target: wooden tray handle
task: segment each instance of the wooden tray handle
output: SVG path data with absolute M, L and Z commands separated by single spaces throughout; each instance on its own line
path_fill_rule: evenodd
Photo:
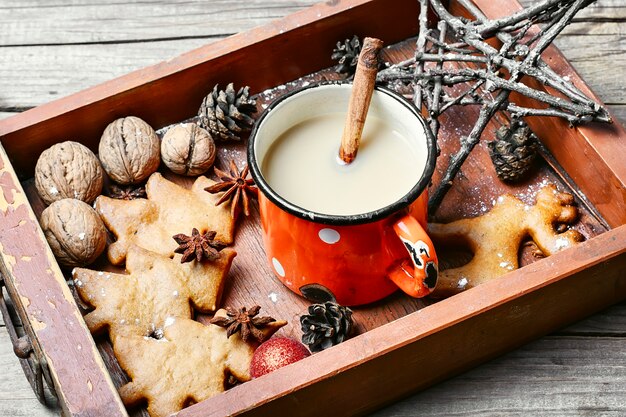
M 20 360 L 21 365 L 25 375 L 31 386 L 39 402 L 43 405 L 49 407 L 53 406 L 57 398 L 57 394 L 52 381 L 47 363 L 44 356 L 36 352 L 32 342 L 34 339 L 32 328 L 28 322 L 21 323 L 24 335 L 19 336 L 17 328 L 13 322 L 13 318 L 16 314 L 10 311 L 11 307 L 5 298 L 3 287 L 4 287 L 4 279 L 0 274 L 0 310 L 16 355 Z M 11 305 L 15 305 L 11 300 L 11 296 L 7 289 L 7 297 L 11 301 Z

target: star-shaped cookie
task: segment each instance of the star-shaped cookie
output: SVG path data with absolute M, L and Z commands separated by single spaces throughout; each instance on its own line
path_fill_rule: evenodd
M 166 321 L 161 339 L 137 336 L 121 336 L 114 340 L 114 350 L 121 366 L 131 378 L 130 382 L 120 388 L 120 395 L 126 406 L 133 406 L 144 400 L 148 401 L 148 411 L 151 417 L 165 417 L 182 409 L 191 402 L 199 402 L 224 391 L 225 381 L 229 374 L 241 381 L 250 380 L 249 367 L 256 345 L 244 342 L 238 333 L 228 338 L 225 329 L 215 325 L 204 325 L 189 319 L 170 319 Z M 263 329 L 267 339 L 286 323 L 282 321 L 272 323 Z M 216 315 L 225 316 L 225 310 L 219 310 Z
M 173 259 L 133 245 L 128 250 L 126 265 L 127 274 L 122 274 L 78 268 L 73 270 L 73 278 L 80 297 L 95 309 L 84 317 L 89 329 L 94 333 L 101 331 L 108 326 L 112 341 L 116 336 L 132 334 L 142 336 L 158 334 L 162 329 L 167 317 L 192 318 L 192 306 L 203 312 L 215 311 L 220 298 L 224 282 L 236 253 L 233 249 L 226 248 L 219 252 L 219 258 L 212 262 L 205 261 L 180 264 L 180 254 Z
M 216 206 L 219 196 L 208 193 L 203 189 L 216 183 L 202 175 L 196 179 L 191 189 L 187 189 L 163 178 L 160 173 L 153 173 L 146 184 L 147 199 L 137 199 L 129 201 L 114 199 L 104 196 L 97 197 L 95 208 L 110 231 L 116 236 L 117 240 L 109 246 L 107 254 L 111 263 L 119 265 L 124 262 L 129 247 L 133 244 L 165 256 L 173 256 L 177 245 L 172 236 L 182 233 L 189 235 L 195 227 L 202 233 L 209 231 L 217 232 L 215 239 L 226 245 L 233 243 L 234 220 L 230 213 L 228 204 Z

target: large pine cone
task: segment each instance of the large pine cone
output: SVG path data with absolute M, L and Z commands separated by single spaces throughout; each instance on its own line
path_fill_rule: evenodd
M 490 155 L 497 174 L 501 180 L 513 182 L 521 180 L 529 173 L 536 158 L 537 151 L 536 146 L 537 138 L 523 120 L 518 120 L 511 123 L 510 127 L 504 126 L 500 127 L 496 132 L 496 140 L 487 143 Z
M 330 58 L 338 62 L 337 72 L 351 75 L 355 73 L 358 60 L 361 50 L 361 44 L 358 36 L 354 35 L 352 39 L 347 39 L 342 42 L 337 42 L 336 46 Z
M 221 140 L 240 140 L 241 133 L 249 131 L 254 123 L 254 119 L 250 116 L 256 112 L 256 101 L 249 96 L 249 87 L 247 86 L 235 91 L 233 83 L 229 83 L 225 90 L 220 90 L 219 85 L 215 85 L 212 92 L 204 98 L 198 113 L 198 124 L 209 132 L 214 139 Z
M 308 307 L 309 314 L 300 317 L 302 332 L 303 330 L 302 342 L 307 345 L 312 352 L 317 352 L 326 349 L 342 342 L 350 336 L 352 329 L 352 312 L 349 308 L 341 306 L 334 302 L 329 301 L 322 304 L 314 304 Z

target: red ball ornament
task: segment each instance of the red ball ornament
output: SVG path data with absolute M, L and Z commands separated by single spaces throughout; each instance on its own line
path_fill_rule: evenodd
M 311 355 L 308 349 L 300 342 L 290 338 L 284 337 L 273 337 L 260 345 L 256 350 L 252 358 L 250 370 L 252 378 L 256 378 L 266 374 L 291 363 L 293 363 Z

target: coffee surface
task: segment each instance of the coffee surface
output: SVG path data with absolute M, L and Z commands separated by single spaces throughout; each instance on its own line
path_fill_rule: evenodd
M 288 201 L 309 211 L 333 215 L 349 215 L 366 213 L 389 205 L 405 196 L 420 178 L 425 166 L 426 156 L 420 149 L 420 144 L 403 136 L 386 121 L 371 115 L 367 119 L 356 159 L 349 165 L 343 164 L 338 155 L 345 118 L 345 113 L 330 113 L 306 120 L 290 128 L 277 138 L 266 153 L 261 165 L 262 174 L 272 189 Z

